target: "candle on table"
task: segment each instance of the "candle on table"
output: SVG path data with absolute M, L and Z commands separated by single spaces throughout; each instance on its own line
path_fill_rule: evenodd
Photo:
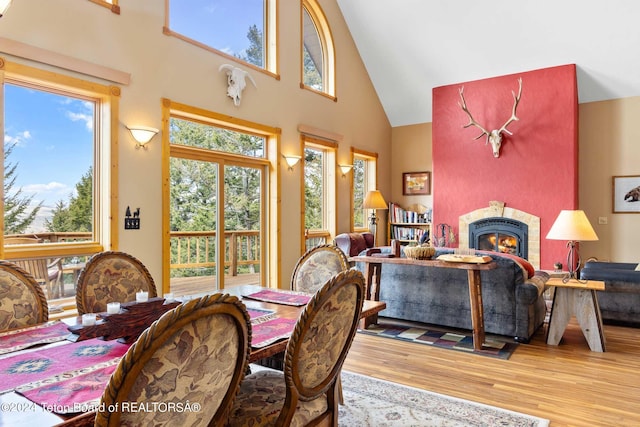
M 82 325 L 85 326 L 91 326 L 95 325 L 96 321 L 96 314 L 92 313 L 87 313 L 82 315 Z
M 116 314 L 120 312 L 120 303 L 118 302 L 112 302 L 107 304 L 107 313 L 110 314 Z
M 140 291 L 136 293 L 136 302 L 144 302 L 148 301 L 148 292 L 146 291 Z

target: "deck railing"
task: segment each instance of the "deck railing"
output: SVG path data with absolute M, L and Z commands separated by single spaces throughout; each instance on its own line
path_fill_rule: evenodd
M 178 232 L 174 231 L 170 233 L 171 256 L 170 267 L 172 271 L 179 269 L 197 269 L 216 268 L 215 246 L 216 232 L 208 231 L 182 231 Z M 260 232 L 256 230 L 249 230 L 245 231 L 224 231 L 224 267 L 229 269 L 228 274 L 235 276 L 240 272 L 254 273 L 259 271 L 260 259 Z M 44 233 L 13 235 L 8 235 L 4 237 L 23 237 L 37 239 L 45 243 L 78 242 L 91 240 L 93 234 L 78 232 L 45 232 Z
M 171 238 L 171 260 L 170 267 L 172 271 L 179 269 L 203 269 L 216 267 L 216 256 L 215 247 L 216 233 L 209 231 L 196 232 L 192 231 L 185 231 L 177 232 L 170 232 Z M 245 230 L 241 231 L 224 231 L 224 267 L 229 269 L 228 274 L 235 276 L 240 272 L 254 273 L 259 270 L 260 260 L 260 232 L 256 230 Z

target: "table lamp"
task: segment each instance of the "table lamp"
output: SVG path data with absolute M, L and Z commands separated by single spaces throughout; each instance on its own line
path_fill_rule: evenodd
M 549 231 L 546 238 L 556 240 L 567 240 L 567 246 L 569 250 L 567 257 L 567 266 L 569 273 L 563 279 L 564 284 L 572 279 L 579 280 L 577 275 L 581 264 L 581 260 L 576 245 L 577 241 L 597 241 L 598 238 L 583 210 L 562 210 Z
M 388 209 L 387 204 L 382 195 L 378 190 L 367 191 L 367 193 L 363 203 L 363 209 L 371 209 L 370 224 L 369 228 L 374 236 L 374 245 L 377 245 L 377 228 L 376 224 L 377 222 L 376 209 Z

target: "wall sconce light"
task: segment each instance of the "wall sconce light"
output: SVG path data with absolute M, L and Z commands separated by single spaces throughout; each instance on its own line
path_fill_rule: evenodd
M 288 171 L 292 171 L 294 166 L 300 161 L 301 157 L 302 156 L 290 155 L 283 155 L 288 166 Z
M 137 142 L 136 149 L 142 148 L 147 149 L 146 144 L 160 131 L 154 128 L 142 126 L 127 126 L 127 128 L 131 133 L 133 137 Z
M 353 165 L 338 165 L 342 173 L 342 177 L 344 178 L 349 172 L 353 167 Z
M 12 0 L 0 0 L 0 17 L 2 17 L 11 4 Z

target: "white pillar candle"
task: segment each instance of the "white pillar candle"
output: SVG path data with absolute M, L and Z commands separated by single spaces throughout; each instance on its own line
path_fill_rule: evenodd
M 96 315 L 93 313 L 87 313 L 82 315 L 82 325 L 85 326 L 90 326 L 95 325 L 96 321 Z
M 148 301 L 148 292 L 146 291 L 140 291 L 136 293 L 136 301 L 139 302 L 144 302 Z
M 107 304 L 107 313 L 110 314 L 116 314 L 120 312 L 120 303 L 118 302 L 112 302 Z

